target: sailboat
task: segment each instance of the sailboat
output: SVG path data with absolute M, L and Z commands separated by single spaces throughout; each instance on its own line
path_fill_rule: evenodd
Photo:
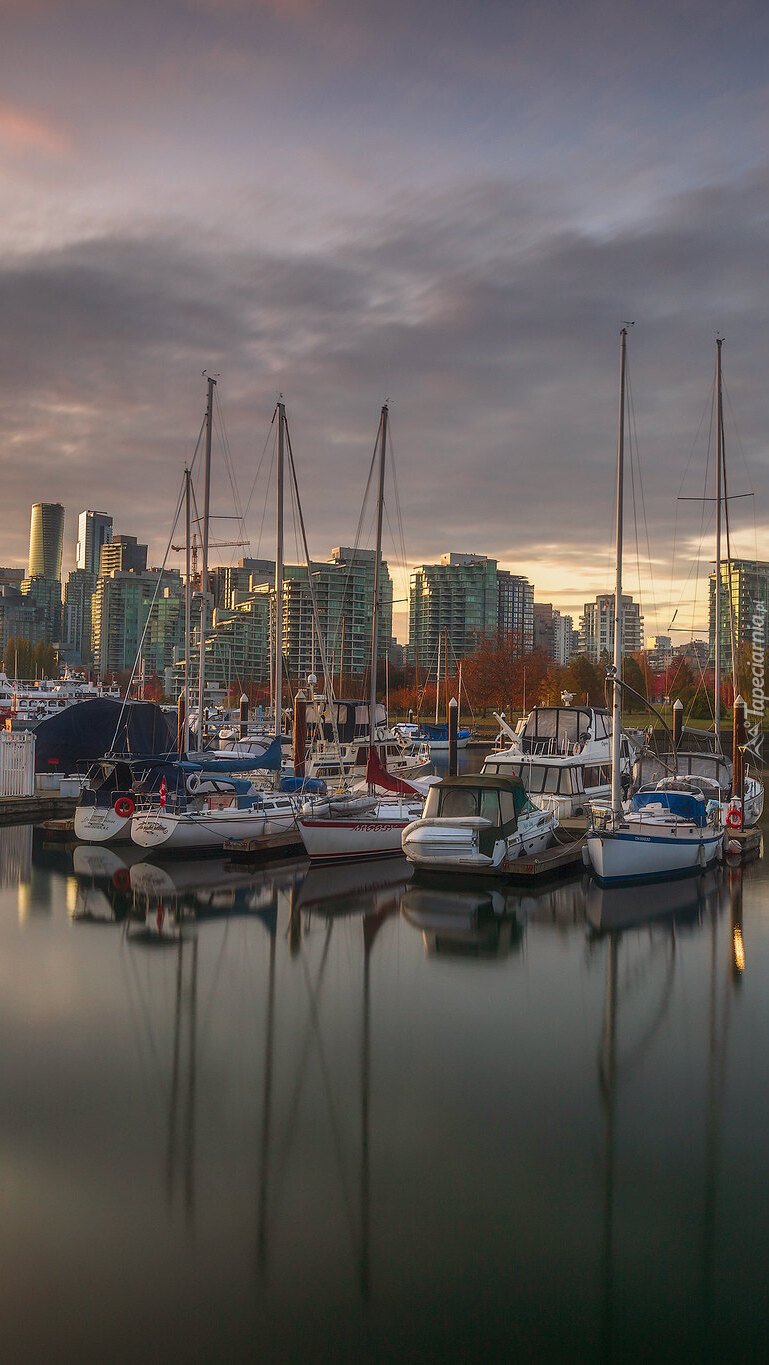
M 439 753 L 449 755 L 449 723 L 439 723 L 439 701 L 441 674 L 441 650 L 439 637 L 437 655 L 435 717 L 433 723 L 422 722 L 421 733 L 427 740 L 431 756 Z M 470 730 L 457 728 L 456 750 L 467 748 L 470 737 Z M 444 641 L 445 677 L 448 690 L 448 630 L 444 630 Z M 458 706 L 461 706 L 461 661 L 459 667 Z
M 370 799 L 362 805 L 360 798 L 353 798 L 350 809 L 345 812 L 343 802 L 334 804 L 334 809 L 308 803 L 296 820 L 309 858 L 331 860 L 400 854 L 402 830 L 421 814 L 424 796 L 416 786 L 387 772 L 380 762 L 376 744 L 376 682 L 378 655 L 379 597 L 386 456 L 389 409 L 386 403 L 382 406 L 378 436 L 379 462 L 376 544 L 374 570 L 372 632 L 370 669 L 368 782 Z M 396 796 L 376 797 L 377 786 L 393 792 Z
M 612 785 L 611 808 L 602 813 L 593 812 L 593 821 L 587 832 L 587 850 L 593 870 L 600 881 L 627 881 L 697 872 L 714 862 L 722 853 L 724 837 L 718 802 L 707 802 L 701 791 L 689 781 L 671 778 L 634 794 L 628 811 L 623 809 L 621 785 L 621 714 L 623 495 L 625 399 L 627 352 L 627 327 L 621 329 L 619 420 L 617 472 L 616 569 L 613 667 L 611 671 L 613 700 L 612 743 Z
M 227 841 L 258 838 L 288 831 L 294 827 L 296 807 L 293 797 L 274 791 L 262 791 L 249 781 L 230 779 L 227 791 L 209 791 L 188 781 L 184 795 L 178 803 L 169 801 L 166 793 L 160 806 L 136 808 L 131 821 L 131 840 L 143 848 L 219 850 Z M 278 441 L 276 591 L 275 711 L 275 737 L 269 751 L 258 757 L 259 769 L 281 771 L 280 747 L 282 672 L 282 603 L 283 461 L 285 426 L 285 405 L 280 399 L 277 405 Z M 198 709 L 198 733 L 202 742 L 205 688 L 205 644 L 208 591 L 208 538 L 214 379 L 209 376 L 206 416 L 205 480 L 201 583 L 201 604 Z

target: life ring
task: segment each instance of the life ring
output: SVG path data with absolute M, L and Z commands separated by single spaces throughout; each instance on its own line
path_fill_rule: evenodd
M 130 879 L 130 872 L 128 868 L 123 867 L 116 870 L 113 874 L 112 881 L 116 891 L 125 892 L 129 891 L 131 886 Z
M 127 795 L 121 795 L 116 800 L 114 804 L 115 813 L 122 818 L 128 818 L 133 815 L 135 808 L 135 804 L 131 796 Z
M 727 811 L 726 820 L 726 824 L 729 829 L 737 829 L 741 827 L 742 820 L 740 810 L 733 807 Z

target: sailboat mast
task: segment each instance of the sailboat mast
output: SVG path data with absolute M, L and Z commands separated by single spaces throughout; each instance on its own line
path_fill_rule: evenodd
M 380 565 L 382 538 L 387 431 L 389 410 L 388 405 L 384 404 L 381 411 L 379 479 L 377 509 L 377 519 L 373 598 L 371 661 L 369 741 L 372 749 L 375 741 L 376 690 L 377 674 L 380 581 Z
M 198 705 L 198 746 L 201 750 L 204 746 L 205 651 L 208 599 L 208 562 L 211 458 L 213 414 L 213 397 L 216 380 L 208 375 L 207 382 L 207 397 L 204 484 L 204 506 L 202 540 L 201 587 L 200 642 Z
M 625 393 L 627 327 L 621 328 L 620 385 L 618 431 L 616 539 L 615 619 L 614 628 L 614 674 L 612 696 L 612 811 L 616 819 L 622 816 L 621 772 L 621 682 L 623 633 L 622 598 L 623 510 Z
M 182 745 L 183 753 L 188 750 L 190 696 L 191 601 L 191 472 L 187 467 L 184 472 L 185 482 L 185 602 L 184 699 Z
M 717 402 L 717 461 L 716 484 L 716 560 L 714 618 L 715 635 L 714 640 L 714 726 L 716 751 L 721 751 L 720 703 L 722 666 L 721 657 L 721 508 L 723 497 L 722 484 L 723 462 L 723 407 L 721 358 L 722 338 L 716 338 L 717 368 L 716 380 Z
M 283 524 L 284 476 L 285 404 L 280 397 L 277 405 L 278 416 L 276 519 L 275 612 L 275 641 L 273 697 L 275 724 L 275 735 L 279 736 L 281 732 L 282 706 L 283 623 Z
M 437 649 L 436 684 L 435 719 L 435 724 L 438 725 L 439 711 L 440 679 L 441 675 L 441 642 L 439 633 Z

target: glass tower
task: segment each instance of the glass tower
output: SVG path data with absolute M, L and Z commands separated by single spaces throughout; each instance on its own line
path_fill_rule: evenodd
M 28 578 L 41 577 L 52 582 L 60 582 L 62 559 L 64 523 L 64 507 L 60 504 L 37 503 L 32 506 L 31 517 L 29 551 Z

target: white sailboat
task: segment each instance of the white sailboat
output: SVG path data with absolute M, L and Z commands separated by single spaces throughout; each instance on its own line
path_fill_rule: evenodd
M 617 474 L 616 562 L 612 729 L 612 807 L 600 816 L 595 813 L 587 835 L 587 848 L 593 871 L 601 881 L 629 881 L 701 871 L 722 853 L 724 832 L 717 803 L 707 803 L 701 791 L 687 781 L 671 778 L 651 790 L 638 792 L 632 799 L 629 810 L 623 810 L 621 784 L 621 753 L 622 579 L 624 439 L 627 327 L 621 329 L 620 387 Z
M 423 796 L 403 779 L 393 778 L 381 767 L 376 748 L 376 681 L 378 654 L 379 590 L 387 436 L 389 408 L 386 404 L 382 406 L 379 431 L 379 474 L 376 542 L 374 576 L 369 709 L 369 747 L 368 776 L 370 797 L 374 797 L 375 785 L 385 785 L 398 794 L 397 799 L 384 797 L 368 801 L 369 809 L 361 809 L 360 798 L 354 798 L 346 813 L 342 801 L 333 811 L 327 805 L 307 803 L 298 817 L 297 823 L 307 852 L 311 859 L 332 860 L 400 854 L 402 830 L 422 812 Z
M 230 840 L 255 839 L 290 830 L 295 824 L 296 804 L 291 796 L 257 789 L 249 782 L 230 781 L 228 792 L 190 792 L 177 807 L 166 802 L 161 806 L 137 808 L 131 820 L 131 840 L 143 848 L 173 850 L 217 850 Z M 276 592 L 276 632 L 274 709 L 276 738 L 280 738 L 282 678 L 283 472 L 285 422 L 285 405 L 280 399 L 277 405 L 278 435 Z M 208 595 L 208 536 L 214 379 L 209 376 L 206 418 L 205 478 L 201 588 L 198 725 L 201 734 L 205 691 L 205 642 Z

